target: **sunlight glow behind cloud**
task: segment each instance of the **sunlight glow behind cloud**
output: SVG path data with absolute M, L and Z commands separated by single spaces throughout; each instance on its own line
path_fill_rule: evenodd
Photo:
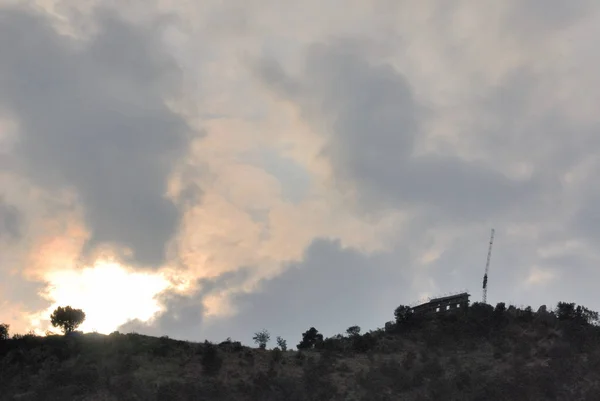
M 133 272 L 115 263 L 105 262 L 98 262 L 92 267 L 86 267 L 78 271 L 70 270 L 50 273 L 47 278 L 50 284 L 44 296 L 52 302 L 52 306 L 32 319 L 32 324 L 39 320 L 48 320 L 51 313 L 56 307 L 70 305 L 75 308 L 83 309 L 86 314 L 86 319 L 79 329 L 83 331 L 96 331 L 100 333 L 108 334 L 127 321 L 136 318 L 143 321 L 150 319 L 155 313 L 160 311 L 160 306 L 154 298 L 157 294 L 169 287 L 169 283 L 162 274 L 139 273 Z

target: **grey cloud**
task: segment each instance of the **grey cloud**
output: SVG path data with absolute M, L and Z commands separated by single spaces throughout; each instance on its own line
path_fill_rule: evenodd
M 1 196 L 0 199 L 0 240 L 4 239 L 17 240 L 21 235 L 22 215 L 16 207 L 7 203 Z
M 318 127 L 329 127 L 324 134 L 328 142 L 322 154 L 330 160 L 337 180 L 356 184 L 365 210 L 386 206 L 399 207 L 413 206 L 421 209 L 425 205 L 441 211 L 440 216 L 458 219 L 480 219 L 494 213 L 508 210 L 534 193 L 538 183 L 530 181 L 514 182 L 499 172 L 458 158 L 429 156 L 419 157 L 413 155 L 416 140 L 423 132 L 422 121 L 431 112 L 417 102 L 412 89 L 404 76 L 390 66 L 375 65 L 367 62 L 349 45 L 313 45 L 308 52 L 305 73 L 296 80 L 282 75 L 281 69 L 274 66 L 272 60 L 261 64 L 257 71 L 265 84 L 281 96 L 297 104 L 307 119 Z
M 399 189 L 398 198 L 417 204 L 429 206 L 428 213 L 434 213 L 437 209 L 436 217 L 452 219 L 456 217 L 463 218 L 467 216 L 474 220 L 492 219 L 502 212 L 519 207 L 519 200 L 523 200 L 527 194 L 535 193 L 540 184 L 536 182 L 520 182 L 509 179 L 478 163 L 467 163 L 455 158 L 434 157 L 426 156 L 409 163 L 387 182 L 381 184 L 393 186 L 395 181 L 402 185 Z
M 210 339 L 219 340 L 230 336 L 247 344 L 251 343 L 252 334 L 264 327 L 270 331 L 273 339 L 279 335 L 287 339 L 289 346 L 293 347 L 301 338 L 301 333 L 313 326 L 328 336 L 344 332 L 348 326 L 359 324 L 366 330 L 382 327 L 386 321 L 393 320 L 393 309 L 400 304 L 413 302 L 416 296 L 410 289 L 406 267 L 406 249 L 399 250 L 395 253 L 385 253 L 368 256 L 352 249 L 343 249 L 338 241 L 316 240 L 306 249 L 302 262 L 288 264 L 281 275 L 263 282 L 257 292 L 237 294 L 233 301 L 240 312 L 233 318 L 208 322 L 203 334 Z
M 40 297 L 39 295 L 48 284 L 42 281 L 34 281 L 28 278 L 26 279 L 18 273 L 12 274 L 6 269 L 0 269 L 0 294 L 2 294 L 2 301 L 7 301 L 11 305 L 24 305 L 27 311 L 39 311 L 50 306 L 51 302 Z
M 512 25 L 527 33 L 534 32 L 538 34 L 547 33 L 548 30 L 557 30 L 568 26 L 576 21 L 590 12 L 590 6 L 594 5 L 595 1 L 582 0 L 565 2 L 560 0 L 535 0 L 524 2 L 516 0 L 517 6 L 511 7 L 511 12 L 508 16 L 508 20 Z
M 575 212 L 572 217 L 569 228 L 572 228 L 577 237 L 584 239 L 587 243 L 593 246 L 597 246 L 600 242 L 600 191 L 597 186 L 591 186 L 589 190 L 587 191 L 585 199 L 580 206 Z
M 160 312 L 149 322 L 134 320 L 126 323 L 119 327 L 119 331 L 128 332 L 134 331 L 145 334 L 158 336 L 167 335 L 179 339 L 200 341 L 199 334 L 203 327 L 205 310 L 203 304 L 205 297 L 216 292 L 226 289 L 231 286 L 241 284 L 248 278 L 249 270 L 243 268 L 236 271 L 224 273 L 220 276 L 210 279 L 199 279 L 196 283 L 194 293 L 183 295 L 170 290 L 160 294 L 157 298 L 164 310 Z
M 564 105 L 558 104 L 550 106 L 544 105 L 532 113 L 532 108 L 543 99 L 552 99 L 557 87 L 549 83 L 539 73 L 525 68 L 520 68 L 504 77 L 498 85 L 485 93 L 473 110 L 474 120 L 470 130 L 479 133 L 476 139 L 478 147 L 490 150 L 492 155 L 501 155 L 506 160 L 513 160 L 532 162 L 539 171 L 550 175 L 567 170 L 580 161 L 582 157 L 600 148 L 600 139 L 593 128 L 583 126 L 579 126 L 561 109 Z
M 545 77 L 525 69 L 520 69 L 506 77 L 498 88 L 487 93 L 473 113 L 482 117 L 471 128 L 481 133 L 477 142 L 480 147 L 488 150 L 495 164 L 519 161 L 531 164 L 534 170 L 534 178 L 527 182 L 511 182 L 512 187 L 525 187 L 527 192 L 538 196 L 522 197 L 516 205 L 521 210 L 517 219 L 543 221 L 549 219 L 565 219 L 565 226 L 575 229 L 559 233 L 564 240 L 579 237 L 597 242 L 600 238 L 600 230 L 595 229 L 594 223 L 599 220 L 595 205 L 600 198 L 595 185 L 587 185 L 583 191 L 565 186 L 562 176 L 573 169 L 583 161 L 596 157 L 600 148 L 600 137 L 597 133 L 599 126 L 597 121 L 580 122 L 571 117 L 563 104 L 548 102 L 538 109 L 534 108 L 537 103 L 544 104 L 543 99 L 553 99 L 557 87 Z M 506 202 L 513 195 L 507 186 L 493 186 L 497 191 L 490 191 L 499 201 Z M 567 197 L 583 204 L 579 206 L 567 201 Z M 565 81 L 575 81 L 574 77 L 565 77 Z M 587 78 L 581 77 L 583 83 Z
M 168 109 L 164 99 L 176 93 L 178 82 L 177 65 L 160 49 L 157 29 L 129 26 L 109 12 L 98 12 L 96 20 L 100 32 L 85 44 L 57 34 L 46 17 L 22 9 L 2 7 L 0 12 L 0 107 L 18 119 L 20 130 L 19 142 L 14 152 L 19 164 L 14 170 L 25 174 L 47 189 L 74 188 L 83 204 L 86 222 L 92 234 L 88 250 L 101 243 L 114 243 L 131 248 L 134 252 L 134 262 L 144 265 L 158 265 L 163 261 L 165 244 L 176 230 L 179 217 L 177 209 L 165 196 L 167 179 L 173 164 L 186 150 L 188 142 L 187 125 L 183 119 Z
M 15 206 L 9 203 L 0 194 L 0 301 L 7 301 L 12 305 L 24 305 L 27 310 L 34 311 L 47 307 L 49 303 L 38 296 L 47 283 L 38 280 L 26 279 L 20 270 L 16 268 L 15 263 L 17 251 L 13 253 L 11 247 L 16 246 L 19 241 L 26 238 L 26 233 L 24 225 L 25 221 L 25 217 L 22 211 Z
M 393 253 L 385 253 L 368 256 L 351 249 L 343 249 L 338 241 L 316 240 L 307 248 L 302 262 L 288 264 L 279 276 L 261 282 L 257 291 L 249 293 L 243 292 L 234 295 L 232 301 L 238 312 L 235 317 L 205 319 L 202 303 L 207 295 L 241 283 L 248 278 L 249 268 L 225 274 L 213 280 L 199 280 L 196 292 L 186 297 L 169 292 L 160 298 L 165 310 L 148 323 L 133 321 L 121 326 L 120 331 L 132 331 L 156 335 L 169 335 L 176 338 L 200 341 L 204 340 L 221 341 L 228 337 L 250 344 L 253 333 L 266 327 L 274 337 L 280 335 L 288 340 L 288 346 L 294 346 L 301 337 L 301 333 L 314 326 L 327 335 L 341 333 L 349 326 L 359 324 L 367 330 L 382 327 L 385 322 L 393 319 L 393 309 L 400 304 L 413 302 L 417 296 L 409 289 L 410 285 L 402 265 L 406 260 L 406 249 Z

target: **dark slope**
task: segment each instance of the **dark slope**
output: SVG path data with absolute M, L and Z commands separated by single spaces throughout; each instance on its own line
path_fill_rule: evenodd
M 0 342 L 0 400 L 237 400 L 284 401 L 369 400 L 600 400 L 600 328 L 591 322 L 595 317 L 568 306 L 556 313 L 497 307 L 476 304 L 460 314 L 418 320 L 414 315 L 400 316 L 400 321 L 362 335 L 345 335 L 318 341 L 309 349 L 298 351 L 248 349 L 233 341 L 220 344 L 192 343 L 132 334 L 51 336 L 47 337 L 21 336 Z

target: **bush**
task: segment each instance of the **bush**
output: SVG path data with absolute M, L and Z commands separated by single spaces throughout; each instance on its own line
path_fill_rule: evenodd
M 471 387 L 472 383 L 472 379 L 470 374 L 468 371 L 464 370 L 459 370 L 455 377 L 455 384 L 457 388 L 459 391 L 463 391 Z
M 422 365 L 417 374 L 423 378 L 426 379 L 434 380 L 443 376 L 445 372 L 438 358 L 433 358 L 428 361 Z
M 0 340 L 5 340 L 9 339 L 9 327 L 11 327 L 7 324 L 0 324 Z
M 319 349 L 329 351 L 341 352 L 345 350 L 348 340 L 349 339 L 336 337 L 327 338 L 320 344 L 318 346 Z
M 202 351 L 201 364 L 205 373 L 210 376 L 215 376 L 220 372 L 223 362 L 222 358 L 219 354 L 218 348 L 213 344 L 207 341 L 206 340 Z
M 356 326 L 352 326 L 347 329 L 346 332 L 350 337 L 354 337 L 359 335 L 361 330 L 361 328 L 360 327 L 355 325 Z
M 279 348 L 275 348 L 272 352 L 272 360 L 277 363 L 279 363 L 283 358 L 283 354 L 281 350 Z
M 168 336 L 163 336 L 159 338 L 157 343 L 152 347 L 152 353 L 154 356 L 161 357 L 165 357 L 172 351 L 171 347 L 172 345 L 169 340 Z
M 417 358 L 417 354 L 412 350 L 411 350 L 407 352 L 402 361 L 402 365 L 405 370 L 409 370 L 413 368 L 415 365 Z
M 534 316 L 533 310 L 531 306 L 527 306 L 525 309 L 517 311 L 517 319 L 522 322 L 528 323 L 532 321 Z
M 299 350 L 303 349 L 307 349 L 318 348 L 322 345 L 323 341 L 323 335 L 318 332 L 318 330 L 312 327 L 308 330 L 302 334 L 303 338 L 301 342 L 296 346 Z
M 400 305 L 395 309 L 394 313 L 396 324 L 399 326 L 406 325 L 411 322 L 411 321 L 413 317 L 413 311 L 411 307 L 409 306 L 404 305 Z
M 227 338 L 226 340 L 220 343 L 219 342 L 218 348 L 226 352 L 233 353 L 242 351 L 243 349 L 241 342 L 237 341 L 232 341 L 231 338 Z
M 492 317 L 494 309 L 491 305 L 477 302 L 476 302 L 471 305 L 468 311 L 471 319 L 488 319 Z
M 284 352 L 287 351 L 287 342 L 286 340 L 279 336 L 276 339 L 277 344 L 280 349 Z
M 581 324 L 593 324 L 598 323 L 599 317 L 598 312 L 593 311 L 583 306 L 579 305 L 577 307 L 575 303 L 558 302 L 556 309 L 554 313 L 560 321 L 572 321 Z
M 390 390 L 397 394 L 400 394 L 410 390 L 413 386 L 411 376 L 395 359 L 385 361 L 380 364 L 372 364 L 368 371 L 357 375 L 356 379 L 358 384 L 365 392 L 365 399 L 403 399 L 401 398 L 380 398 L 384 391 L 390 395 Z
M 506 305 L 504 302 L 499 302 L 496 306 L 494 310 L 494 313 L 497 315 L 503 315 L 506 311 L 507 310 Z
M 369 333 L 365 333 L 363 336 L 357 335 L 353 338 L 352 346 L 355 351 L 360 352 L 366 352 L 374 349 L 377 344 L 377 341 L 375 337 Z
M 302 381 L 304 385 L 305 392 L 307 393 L 309 399 L 314 400 L 329 400 L 333 398 L 337 395 L 337 388 L 330 379 L 329 375 L 333 366 L 332 359 L 330 358 L 322 358 L 318 363 L 314 363 L 313 359 L 309 358 L 307 364 L 303 369 Z

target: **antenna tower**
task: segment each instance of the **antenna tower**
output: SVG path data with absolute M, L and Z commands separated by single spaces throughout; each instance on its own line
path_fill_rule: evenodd
M 487 289 L 488 275 L 491 257 L 492 248 L 494 237 L 495 230 L 492 227 L 491 232 L 491 234 L 488 251 L 484 277 L 483 280 L 483 303 L 486 304 L 487 302 Z

